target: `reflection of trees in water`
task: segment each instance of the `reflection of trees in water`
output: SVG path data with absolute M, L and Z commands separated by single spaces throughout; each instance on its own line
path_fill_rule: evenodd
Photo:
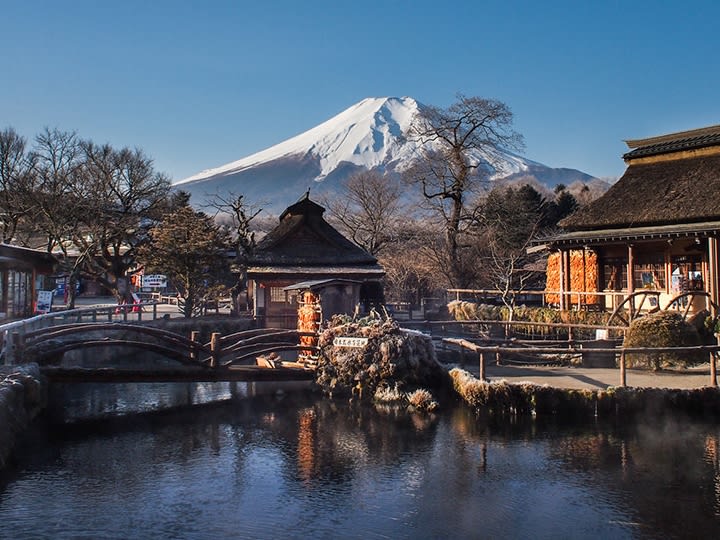
M 610 428 L 604 426 L 578 433 L 553 438 L 549 445 L 549 458 L 561 460 L 565 466 L 588 477 L 589 481 L 602 485 L 603 489 L 620 497 L 628 508 L 637 514 L 641 522 L 684 537 L 701 536 L 713 526 L 720 530 L 720 466 L 717 452 L 720 430 L 716 424 L 705 424 L 682 418 L 657 418 L 653 424 L 631 424 Z M 694 517 L 691 523 L 683 519 L 683 511 L 692 509 Z M 707 515 L 707 521 L 696 518 Z
M 524 441 L 545 442 L 542 452 L 548 453 L 542 459 L 559 462 L 572 473 L 599 487 L 603 496 L 617 501 L 650 530 L 665 531 L 683 537 L 702 537 L 709 530 L 720 530 L 720 426 L 684 419 L 658 419 L 655 424 L 627 424 L 611 422 L 578 424 L 550 419 L 525 419 L 517 417 L 482 417 L 462 408 L 453 411 L 451 424 L 458 441 L 453 458 L 462 461 L 462 469 L 470 473 L 482 474 L 493 469 L 504 444 Z M 692 524 L 683 519 L 683 512 L 689 510 L 695 515 L 707 516 L 705 520 L 694 518 Z

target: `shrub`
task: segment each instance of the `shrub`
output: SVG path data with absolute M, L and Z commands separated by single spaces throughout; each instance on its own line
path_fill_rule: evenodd
M 681 347 L 696 346 L 701 344 L 701 338 L 696 328 L 685 320 L 679 313 L 662 311 L 633 320 L 625 337 L 623 345 L 627 347 Z M 649 352 L 627 354 L 628 364 L 632 366 L 647 366 L 656 369 L 677 365 L 685 366 L 701 363 L 707 360 L 707 354 L 702 352 Z

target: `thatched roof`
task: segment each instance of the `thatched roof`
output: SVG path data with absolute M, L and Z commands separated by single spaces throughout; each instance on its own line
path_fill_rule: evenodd
M 313 267 L 370 267 L 381 271 L 376 258 L 347 239 L 323 219 L 324 208 L 309 199 L 308 193 L 301 200 L 286 209 L 281 215 L 279 225 L 260 241 L 250 262 L 252 267 L 288 267 L 292 266 Z
M 698 157 L 661 160 L 656 162 L 638 163 L 631 162 L 623 176 L 605 194 L 560 223 L 561 228 L 572 231 L 677 224 L 720 220 L 720 154 Z
M 626 143 L 631 150 L 622 157 L 627 161 L 642 157 L 665 154 L 687 150 L 694 150 L 720 145 L 720 127 L 719 125 L 702 128 L 642 139 L 627 140 Z

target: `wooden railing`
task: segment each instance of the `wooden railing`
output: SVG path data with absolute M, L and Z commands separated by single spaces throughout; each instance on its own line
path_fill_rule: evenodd
M 491 346 L 479 345 L 465 339 L 449 338 L 444 338 L 443 342 L 454 345 L 478 354 L 479 370 L 479 380 L 487 381 L 486 372 L 487 356 L 492 354 L 497 364 L 502 364 L 502 355 L 521 352 L 532 354 L 567 354 L 572 353 L 581 354 L 589 350 L 571 346 L 565 347 L 526 347 L 520 348 L 507 345 L 501 345 Z M 716 357 L 720 349 L 720 345 L 705 345 L 701 346 L 673 347 L 619 347 L 591 348 L 590 353 L 605 353 L 619 355 L 619 386 L 623 387 L 627 386 L 626 363 L 626 355 L 633 353 L 647 354 L 652 353 L 691 353 L 704 352 L 709 354 L 710 374 L 710 386 L 718 387 L 717 378 Z
M 14 358 L 17 344 L 24 334 L 60 324 L 105 321 L 111 322 L 116 321 L 141 321 L 145 319 L 154 320 L 158 317 L 157 305 L 156 301 L 136 304 L 110 305 L 100 305 L 67 310 L 56 311 L 0 325 L 0 362 L 9 365 L 15 363 Z

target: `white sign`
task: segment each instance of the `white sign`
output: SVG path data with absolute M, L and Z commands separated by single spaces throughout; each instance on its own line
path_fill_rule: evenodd
M 368 338 L 362 337 L 336 337 L 333 341 L 333 345 L 337 347 L 341 347 L 362 348 L 366 346 L 368 342 Z
M 153 275 L 142 275 L 142 287 L 153 288 L 167 288 L 167 276 L 159 274 Z
M 38 290 L 37 293 L 36 313 L 41 314 L 49 313 L 51 310 L 53 299 L 53 291 Z

